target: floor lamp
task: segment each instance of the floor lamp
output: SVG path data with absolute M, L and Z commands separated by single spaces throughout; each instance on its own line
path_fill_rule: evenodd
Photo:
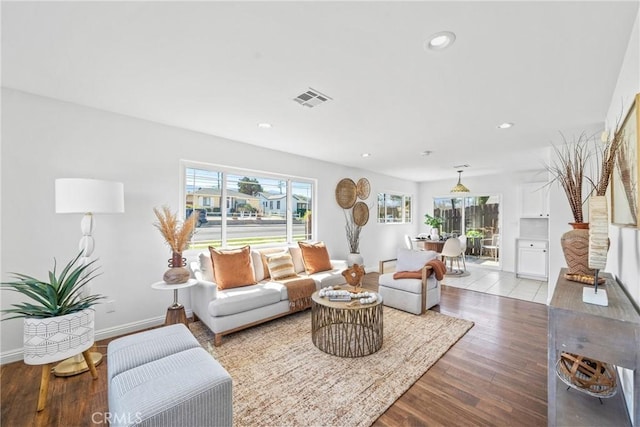
M 80 261 L 80 265 L 89 264 L 95 245 L 92 233 L 94 224 L 93 213 L 124 213 L 124 200 L 123 183 L 103 180 L 70 178 L 55 179 L 55 205 L 56 213 L 82 213 L 81 227 L 82 237 L 79 244 L 79 250 L 83 252 Z M 56 376 L 71 376 L 90 370 L 81 354 L 65 360 L 54 367 L 53 371 Z M 99 365 L 102 359 L 102 354 L 98 352 L 90 352 L 94 365 Z M 86 285 L 83 290 L 84 294 L 89 293 Z

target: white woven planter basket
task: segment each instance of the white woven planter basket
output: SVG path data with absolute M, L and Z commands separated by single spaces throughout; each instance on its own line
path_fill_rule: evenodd
M 31 365 L 39 365 L 56 362 L 79 354 L 91 347 L 94 342 L 94 317 L 95 313 L 93 309 L 86 309 L 82 311 L 61 316 L 46 318 L 24 318 L 24 363 Z

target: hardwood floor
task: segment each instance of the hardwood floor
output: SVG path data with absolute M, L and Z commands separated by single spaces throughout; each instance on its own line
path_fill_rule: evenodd
M 474 321 L 476 325 L 457 343 L 419 380 L 375 422 L 374 426 L 545 426 L 547 406 L 546 369 L 547 309 L 545 305 L 444 286 L 439 312 Z M 22 361 L 0 367 L 1 399 L 1 425 L 14 427 L 25 426 L 93 426 L 106 425 L 105 416 L 107 409 L 107 370 L 104 361 L 98 368 L 99 378 L 95 382 L 88 373 L 68 378 L 51 377 L 46 408 L 40 413 L 35 412 L 40 378 L 40 366 L 26 366 Z M 97 343 L 99 352 L 106 353 L 107 339 Z
M 441 302 L 439 309 L 441 313 L 474 321 L 474 327 L 461 339 L 399 399 L 376 421 L 375 426 L 547 426 L 547 388 L 546 384 L 547 332 L 547 305 L 540 304 L 451 287 L 443 286 Z

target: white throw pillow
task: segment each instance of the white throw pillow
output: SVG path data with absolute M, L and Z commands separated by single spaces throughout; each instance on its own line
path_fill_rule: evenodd
M 434 251 L 418 251 L 405 248 L 399 248 L 397 253 L 396 270 L 397 272 L 404 271 L 416 271 L 422 269 L 426 263 L 438 257 L 438 253 Z
M 305 272 L 305 268 L 302 256 L 302 250 L 297 246 L 291 246 L 287 248 L 292 257 L 296 273 L 303 273 Z
M 205 252 L 199 254 L 200 269 L 202 273 L 202 278 L 207 281 L 215 282 L 215 278 L 211 256 L 209 253 L 203 253 Z

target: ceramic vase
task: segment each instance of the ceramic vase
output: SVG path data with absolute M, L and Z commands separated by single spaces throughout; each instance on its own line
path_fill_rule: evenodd
M 582 275 L 593 276 L 595 272 L 589 268 L 589 236 L 588 223 L 570 223 L 575 228 L 561 235 L 561 245 L 568 269 L 567 273 L 573 275 Z
M 359 253 L 351 253 L 347 255 L 347 259 L 348 267 L 352 267 L 354 265 L 352 264 L 364 265 L 363 258 Z
M 186 283 L 190 276 L 189 271 L 185 268 L 186 264 L 186 259 L 182 257 L 182 254 L 178 252 L 172 252 L 172 258 L 168 261 L 170 269 L 165 272 L 163 278 L 164 282 L 171 285 Z

